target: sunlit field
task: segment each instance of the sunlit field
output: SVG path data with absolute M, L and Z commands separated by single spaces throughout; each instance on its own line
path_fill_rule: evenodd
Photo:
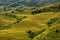
M 41 6 L 37 7 L 30 7 L 24 8 L 27 6 L 22 5 L 21 7 L 19 6 L 16 5 L 18 4 L 12 5 L 13 3 L 9 5 L 7 6 L 9 7 L 4 6 L 0 6 L 0 40 L 60 40 L 60 3 L 45 5 L 47 6 L 42 6 L 40 7 Z M 2 2 L 2 0 L 0 3 L 3 5 Z M 26 1 L 29 2 L 28 0 Z M 4 5 L 6 5 L 5 3 Z M 37 6 L 36 4 L 35 6 Z M 18 7 L 15 7 L 16 6 Z

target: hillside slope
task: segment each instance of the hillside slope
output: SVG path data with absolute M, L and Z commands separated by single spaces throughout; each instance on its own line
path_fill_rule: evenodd
M 41 40 L 44 40 L 44 38 L 47 40 L 45 37 L 46 37 L 46 35 L 49 35 L 47 36 L 48 40 L 52 39 L 52 40 L 60 40 L 60 36 L 59 35 L 60 35 L 60 32 L 58 31 L 58 35 L 56 35 L 57 34 L 56 32 L 56 30 L 60 30 L 59 22 L 60 22 L 60 20 L 59 20 L 60 19 L 60 12 L 59 12 L 55 14 L 55 13 L 52 12 L 51 14 L 49 11 L 48 13 L 42 13 L 42 14 L 33 15 L 33 18 L 31 18 L 31 16 L 23 20 L 22 21 L 16 24 L 13 25 L 12 28 L 9 29 L 9 30 L 0 30 L 0 40 L 31 40 L 31 38 L 29 37 L 30 34 L 27 33 L 28 31 L 32 31 L 32 32 L 38 33 L 36 36 L 35 35 L 33 40 L 40 40 L 41 39 Z M 48 26 L 48 22 L 50 22 L 50 20 L 55 18 L 59 18 L 55 23 L 52 23 L 52 26 Z M 51 37 L 55 37 L 55 39 L 51 38 Z M 44 16 L 44 17 L 41 17 L 41 16 Z M 42 19 L 45 19 L 42 21 Z M 40 37 L 40 35 L 43 35 Z M 41 39 L 42 36 L 43 39 Z M 48 16 L 49 14 L 50 16 Z M 55 34 L 54 36 L 53 34 Z M 45 30 L 43 31 L 43 30 Z M 52 31 L 50 32 L 50 31 Z M 52 33 L 50 34 L 50 33 Z M 41 31 L 42 31 L 42 32 Z M 41 33 L 40 32 L 41 32 Z M 53 33 L 53 34 L 52 34 Z M 53 35 L 53 36 L 52 35 Z
M 10 11 L 2 12 L 0 13 L 0 40 L 60 40 L 60 3 L 57 4 L 53 4 L 48 6 L 44 6 L 40 8 L 40 7 L 36 8 L 35 9 L 33 8 L 33 10 L 32 9 L 24 10 L 24 12 L 22 14 L 15 12 L 15 9 L 13 9 L 12 13 L 10 13 L 11 12 L 11 10 Z M 40 12 L 41 10 L 44 10 L 44 11 Z M 47 10 L 46 12 L 45 10 Z M 52 12 L 51 10 L 53 10 Z M 37 10 L 38 10 L 38 11 Z M 14 11 L 14 12 L 13 12 Z

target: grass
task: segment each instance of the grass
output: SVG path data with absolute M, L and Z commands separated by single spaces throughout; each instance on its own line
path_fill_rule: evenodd
M 11 28 L 10 29 L 3 29 L 3 30 L 0 30 L 0 40 L 60 40 L 59 36 L 60 37 L 60 12 L 43 12 L 38 14 L 38 13 L 34 15 L 32 15 L 32 13 L 31 13 L 32 11 L 36 11 L 38 8 L 35 9 L 33 9 L 34 10 L 29 9 L 24 11 L 25 13 L 24 14 L 16 13 L 15 14 L 10 13 L 11 11 L 8 11 L 8 12 L 2 12 L 2 14 L 6 14 L 7 13 L 7 14 L 10 14 L 11 16 L 2 15 L 0 14 L 0 28 L 1 28 L 1 26 L 6 26 L 8 27 L 11 26 Z M 33 39 L 29 38 L 29 36 L 32 37 L 32 35 L 29 35 L 27 32 L 27 31 L 31 31 L 37 34 L 33 37 Z M 50 7 L 54 5 L 46 6 L 46 7 L 43 7 L 41 9 L 47 8 L 46 7 L 49 7 L 47 9 L 49 9 Z M 47 23 L 53 22 L 51 23 L 52 25 L 51 27 L 48 27 L 48 24 Z M 58 20 L 53 20 L 53 21 L 50 19 L 59 18 Z M 15 15 L 16 17 L 12 17 L 12 15 Z M 21 21 L 20 19 L 22 19 Z M 40 9 L 40 8 L 39 8 Z M 34 35 L 34 34 L 33 34 Z
M 36 32 L 38 33 L 39 30 L 42 31 L 44 29 L 44 30 L 47 30 L 47 29 L 49 30 L 47 26 L 47 24 L 46 24 L 51 18 L 57 17 L 57 14 L 59 14 L 58 12 L 57 14 L 53 13 L 53 12 L 47 12 L 47 13 L 37 14 L 37 15 L 28 16 L 27 18 L 24 19 L 22 21 L 16 24 L 13 24 L 11 29 L 8 29 L 8 30 L 0 30 L 0 40 L 3 40 L 3 37 L 5 40 L 32 40 L 29 38 L 29 34 L 27 33 L 28 30 L 31 30 L 31 31 Z M 40 35 L 43 34 L 44 32 L 40 34 Z M 5 20 L 8 18 L 5 18 Z M 7 22 L 6 20 L 5 22 Z M 54 25 L 53 27 L 55 27 Z M 34 38 L 33 40 L 35 40 Z M 50 40 L 49 38 L 47 37 Z M 42 16 L 44 16 L 42 17 Z M 2 20 L 4 20 L 2 19 Z M 36 30 L 36 29 L 38 29 Z M 43 37 L 43 38 L 45 38 Z M 2 17 L 2 16 L 1 16 Z M 3 18 L 4 18 L 4 17 Z M 14 19 L 14 18 L 13 19 Z M 10 19 L 9 19 L 10 20 Z M 2 21 L 1 21 L 2 22 Z M 52 28 L 53 29 L 53 28 Z M 39 34 L 38 34 L 39 35 Z M 47 34 L 48 35 L 48 34 Z M 52 34 L 51 34 L 52 35 Z M 36 35 L 37 36 L 37 35 Z M 35 37 L 34 37 L 35 38 Z
M 52 34 L 49 34 L 50 32 L 48 30 L 50 29 L 50 31 L 53 29 L 55 30 L 54 28 L 56 27 L 53 23 L 53 26 L 51 28 L 49 28 L 47 24 L 53 18 L 57 17 L 57 18 L 60 17 L 58 16 L 59 15 L 59 12 L 55 14 L 54 12 L 45 12 L 46 13 L 36 14 L 36 15 L 27 15 L 27 18 L 24 19 L 18 23 L 12 25 L 12 28 L 9 29 L 8 30 L 0 30 L 0 40 L 4 40 L 5 39 L 5 40 L 32 40 L 29 38 L 29 34 L 26 32 L 30 30 L 30 31 L 36 32 L 39 33 L 38 35 L 35 36 L 33 39 L 33 40 L 37 40 L 37 39 L 34 39 L 38 37 L 38 39 L 40 39 L 40 37 L 38 37 L 39 35 L 43 35 L 42 37 L 43 37 L 43 40 L 46 37 L 43 34 L 46 33 L 46 35 L 48 35 L 49 37 L 47 37 L 50 40 L 49 38 L 50 36 L 49 35 L 52 35 Z M 8 23 L 7 24 L 10 23 L 11 20 L 13 24 L 14 20 L 15 19 L 16 22 L 16 19 L 15 18 L 12 18 L 12 20 L 10 19 L 10 17 L 4 16 L 2 15 L 0 17 L 1 18 L 1 23 L 4 23 L 2 22 L 3 20 Z M 21 15 L 21 18 L 23 18 L 24 15 Z M 42 30 L 46 30 L 42 32 Z M 20 16 L 17 16 L 17 17 L 20 17 Z M 7 21 L 5 21 L 6 19 Z M 40 34 L 39 32 L 41 32 Z M 42 17 L 42 16 L 44 16 Z M 5 24 L 6 25 L 6 23 Z M 53 28 L 51 29 L 51 28 Z M 52 32 L 54 32 L 52 31 Z M 38 36 L 36 37 L 36 36 Z M 5 38 L 3 39 L 3 38 Z M 58 15 L 57 14 L 58 14 Z M 7 19 L 8 19 L 8 20 Z M 59 22 L 59 21 L 58 21 Z M 1 24 L 0 24 L 1 25 Z M 47 30 L 47 31 L 46 31 Z M 47 31 L 48 31 L 48 32 Z M 46 33 L 47 32 L 47 33 Z M 44 36 L 44 37 L 43 36 Z

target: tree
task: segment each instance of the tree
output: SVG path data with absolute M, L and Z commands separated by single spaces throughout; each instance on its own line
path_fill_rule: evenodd
M 31 31 L 26 32 L 29 34 L 29 38 L 31 38 L 31 40 L 35 37 L 34 35 L 35 33 Z

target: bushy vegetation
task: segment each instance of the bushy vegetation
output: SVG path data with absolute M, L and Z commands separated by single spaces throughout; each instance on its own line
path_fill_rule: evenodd
M 0 26 L 0 30 L 6 30 L 11 28 L 13 27 L 9 24 L 5 26 Z
M 29 38 L 31 38 L 31 40 L 34 40 L 32 39 L 41 33 L 45 31 L 45 30 L 34 32 L 29 30 L 29 31 L 26 32 L 29 34 Z
M 53 25 L 51 24 L 53 24 L 59 20 L 59 18 L 54 18 L 50 20 L 47 24 L 49 27 Z
M 40 10 L 35 10 L 37 11 L 32 11 L 33 16 L 35 14 L 42 13 L 42 11 Z
M 36 14 L 46 12 L 56 12 L 54 13 L 59 12 L 60 12 L 60 4 L 59 3 L 57 4 L 55 6 L 55 4 L 51 6 L 42 8 L 43 9 L 39 9 L 31 12 L 33 15 Z

